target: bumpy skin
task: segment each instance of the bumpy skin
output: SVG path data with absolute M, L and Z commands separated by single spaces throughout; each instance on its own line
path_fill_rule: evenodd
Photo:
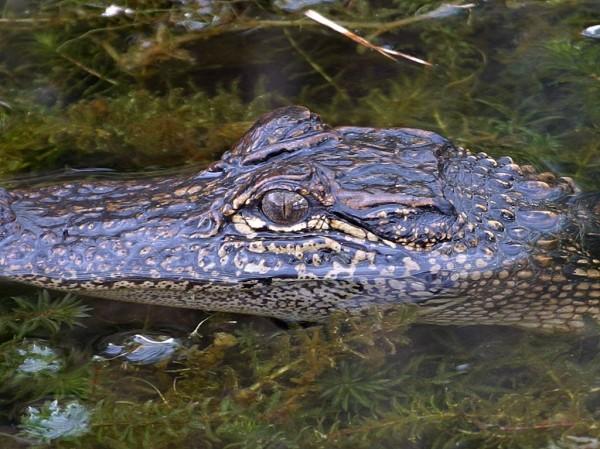
M 508 156 L 495 160 L 482 153 L 474 155 L 433 133 L 414 129 L 329 128 L 304 107 L 289 107 L 264 115 L 223 159 L 197 175 L 145 180 L 77 182 L 8 192 L 0 189 L 0 278 L 100 297 L 175 306 L 268 315 L 290 320 L 321 320 L 336 309 L 356 313 L 373 306 L 388 307 L 401 303 L 418 304 L 422 321 L 461 324 L 489 323 L 553 329 L 581 329 L 584 317 L 600 318 L 600 263 L 591 252 L 598 225 L 598 209 L 593 197 L 581 196 L 569 181 L 516 165 Z M 275 224 L 265 214 L 264 195 L 272 190 L 297 192 L 309 207 L 292 222 Z

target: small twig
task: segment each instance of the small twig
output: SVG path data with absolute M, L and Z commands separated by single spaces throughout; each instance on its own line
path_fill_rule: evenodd
M 354 41 L 361 45 L 373 50 L 392 60 L 396 61 L 395 55 L 396 56 L 427 66 L 432 66 L 432 64 L 419 58 L 400 52 L 375 45 L 363 37 L 357 35 L 346 28 L 327 18 L 313 10 L 307 10 L 304 14 L 311 19 L 323 25 L 328 27 Z
M 82 70 L 90 74 L 95 77 L 107 82 L 113 85 L 118 85 L 118 82 L 110 78 L 105 77 L 105 76 L 93 69 L 88 67 L 82 63 L 71 57 L 63 53 L 58 52 L 58 55 L 63 58 L 75 65 Z

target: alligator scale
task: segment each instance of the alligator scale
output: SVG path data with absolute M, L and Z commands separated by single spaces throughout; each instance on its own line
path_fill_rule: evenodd
M 600 209 L 592 196 L 579 193 L 570 180 L 517 165 L 507 156 L 496 160 L 483 153 L 472 154 L 433 133 L 414 129 L 330 128 L 304 107 L 288 107 L 263 116 L 223 158 L 199 174 L 139 180 L 104 180 L 69 182 L 58 185 L 8 191 L 0 189 L 0 275 L 1 279 L 106 298 L 182 307 L 266 315 L 291 320 L 321 320 L 336 309 L 356 313 L 373 306 L 388 307 L 401 303 L 418 304 L 422 321 L 441 323 L 491 323 L 555 329 L 581 329 L 586 317 L 600 318 L 600 261 L 595 258 Z

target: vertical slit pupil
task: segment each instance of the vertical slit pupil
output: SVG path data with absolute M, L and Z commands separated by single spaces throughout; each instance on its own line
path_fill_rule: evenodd
M 298 222 L 304 218 L 308 211 L 308 201 L 300 194 L 291 191 L 278 189 L 267 192 L 262 199 L 261 208 L 266 217 L 278 224 L 292 224 Z

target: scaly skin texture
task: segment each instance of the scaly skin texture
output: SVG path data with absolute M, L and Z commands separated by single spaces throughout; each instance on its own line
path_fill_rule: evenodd
M 8 192 L 0 189 L 0 276 L 4 279 L 99 297 L 183 307 L 266 315 L 291 320 L 321 320 L 336 309 L 355 314 L 373 306 L 388 307 L 402 303 L 418 304 L 422 322 L 465 324 L 501 324 L 552 329 L 579 329 L 585 317 L 600 318 L 600 263 L 590 251 L 599 219 L 593 198 L 578 194 L 571 181 L 518 166 L 508 156 L 495 160 L 482 153 L 474 155 L 431 132 L 411 129 L 329 128 L 304 107 L 288 107 L 266 114 L 221 160 L 197 175 L 140 180 L 76 182 Z

